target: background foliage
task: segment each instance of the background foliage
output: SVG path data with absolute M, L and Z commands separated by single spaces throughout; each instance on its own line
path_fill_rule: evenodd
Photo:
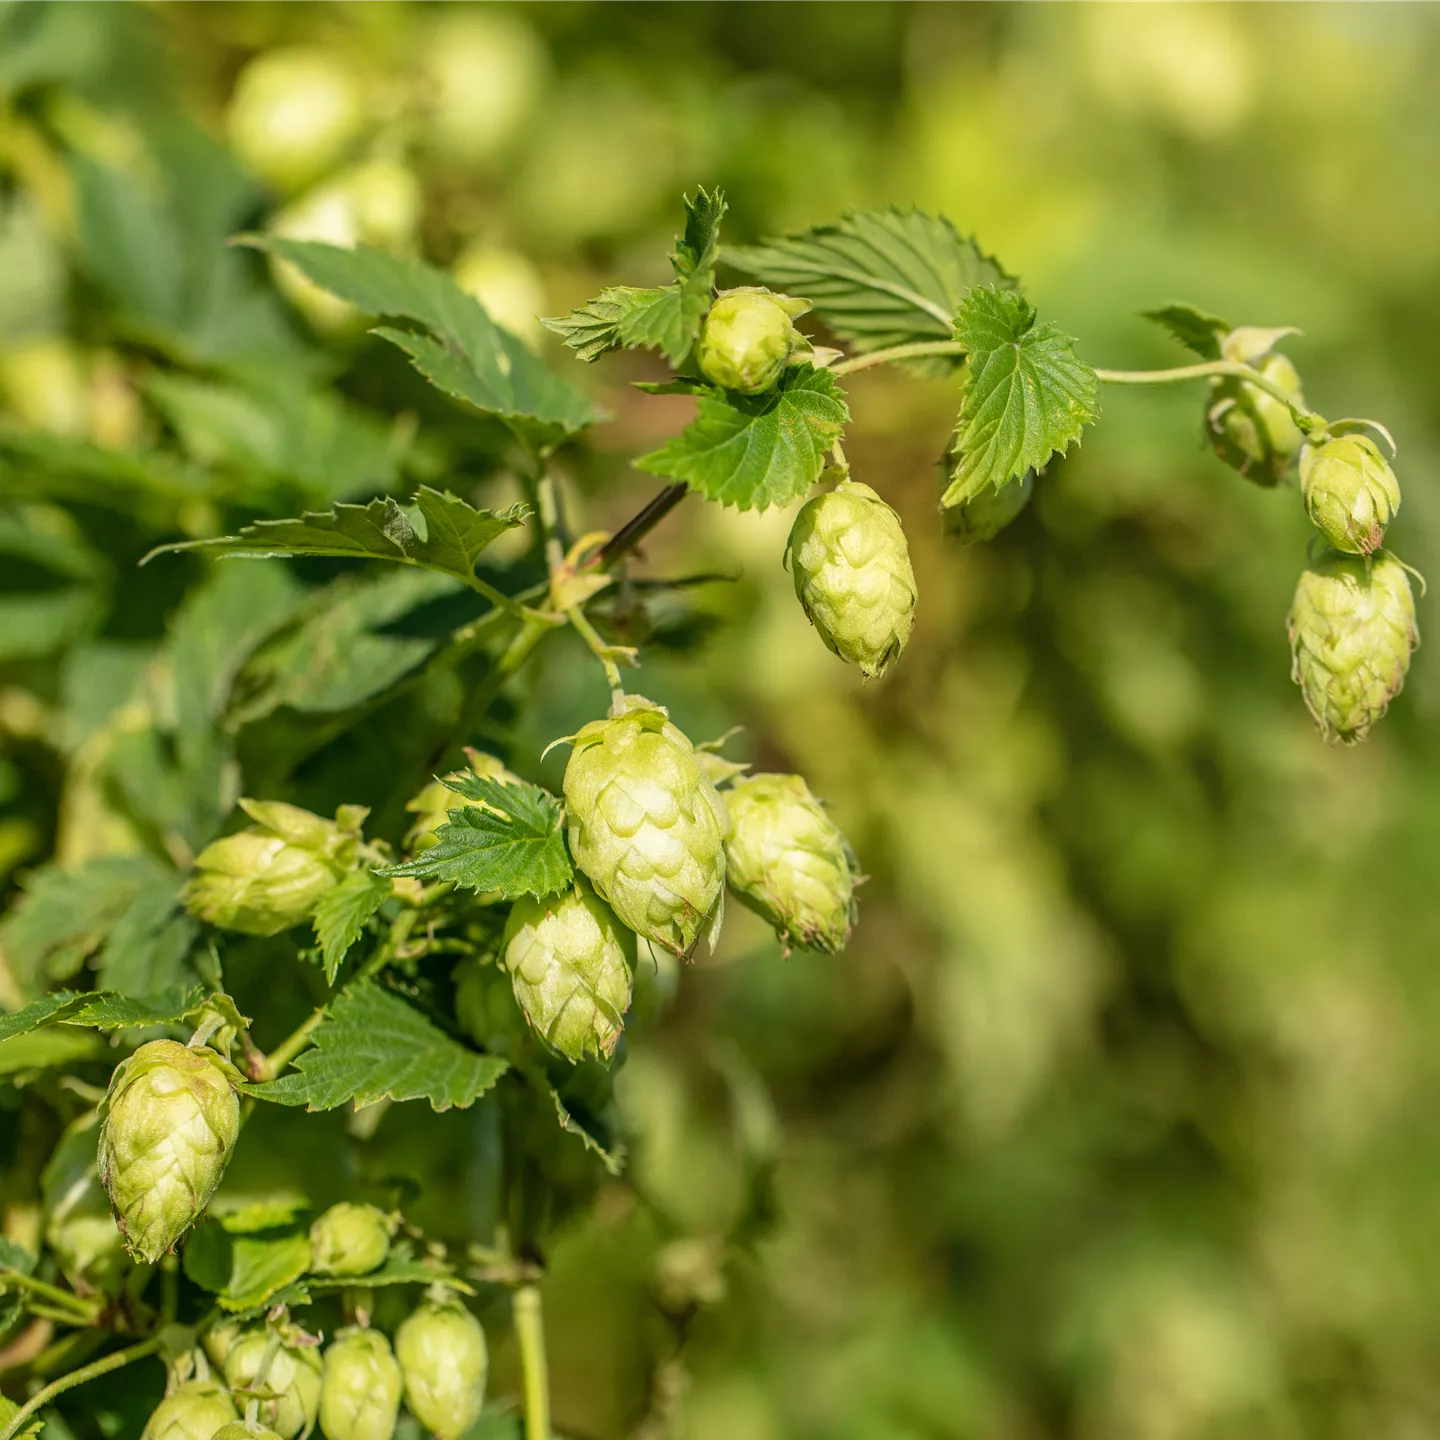
M 651 608 L 644 688 L 698 738 L 743 721 L 748 759 L 805 774 L 851 837 L 869 874 L 857 937 L 841 957 L 789 956 L 741 910 L 618 1075 L 631 1165 L 558 1240 L 545 1283 L 558 1430 L 574 1436 L 945 1437 L 1421 1436 L 1440 1414 L 1435 1026 L 1440 1010 L 1431 858 L 1440 846 L 1440 674 L 1422 653 L 1403 698 L 1366 747 L 1323 748 L 1288 678 L 1283 616 L 1308 533 L 1299 501 L 1258 494 L 1199 445 L 1200 390 L 1104 394 L 1105 422 L 1042 479 L 1034 506 L 989 548 L 947 546 L 933 517 L 954 381 L 868 373 L 852 382 L 851 464 L 905 516 L 922 598 L 914 641 L 892 678 L 868 689 L 815 641 L 777 562 L 791 515 L 684 506 L 648 543 L 648 574 L 739 573 Z M 1292 353 L 1314 404 L 1387 417 L 1407 494 L 1396 543 L 1420 570 L 1439 574 L 1435 490 L 1440 128 L 1440 23 L 1431 7 L 731 5 L 10 5 L 0 14 L 0 873 L 34 892 L 86 867 L 60 931 L 13 912 L 0 929 L 0 1003 L 13 1009 L 55 980 L 142 994 L 195 978 L 170 875 L 217 831 L 235 794 L 372 807 L 371 834 L 403 834 L 404 805 L 463 716 L 464 686 L 442 675 L 375 709 L 368 699 L 418 666 L 467 609 L 445 577 L 340 561 L 135 563 L 153 544 L 434 483 L 498 509 L 518 497 L 499 437 L 429 393 L 390 348 L 333 328 L 318 339 L 277 295 L 262 259 L 221 243 L 276 208 L 217 145 L 234 76 L 255 51 L 299 41 L 336 48 L 366 69 L 373 130 L 360 151 L 409 165 L 424 197 L 413 246 L 443 266 L 477 243 L 492 257 L 489 304 L 510 323 L 567 310 L 618 279 L 666 284 L 678 193 L 701 179 L 728 192 L 727 238 L 747 242 L 891 200 L 946 213 L 1023 278 L 1029 297 L 1099 365 L 1173 364 L 1179 354 L 1135 314 L 1178 294 L 1247 323 L 1302 325 Z M 236 1201 L 301 1187 L 322 1204 L 384 1177 L 427 1176 L 406 1213 L 459 1240 L 486 1231 L 486 1105 L 383 1110 L 369 1135 L 277 1106 L 247 1130 L 224 1184 Z M 555 361 L 615 417 L 588 452 L 563 452 L 577 532 L 619 525 L 655 488 L 628 461 L 664 442 L 693 402 L 636 394 L 643 358 L 586 368 Z M 600 670 L 563 638 L 471 738 L 554 788 L 564 757 L 539 752 L 604 707 Z M 477 52 L 506 55 L 457 143 L 409 124 L 403 90 L 478 15 Z M 286 940 L 254 942 L 226 974 L 262 1045 L 278 1042 L 324 989 Z M 48 1147 L 18 1106 L 46 1059 L 0 1049 L 4 1233 L 23 1244 Z M 75 1434 L 129 1434 L 124 1389 L 96 1386 Z M 534 560 L 497 542 L 511 589 Z

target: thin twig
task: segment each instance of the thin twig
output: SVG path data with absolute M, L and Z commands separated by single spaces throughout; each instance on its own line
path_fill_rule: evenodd
M 162 1338 L 157 1334 L 124 1350 L 118 1351 L 61 1377 L 42 1389 L 21 1407 L 0 1430 L 0 1440 L 12 1440 L 25 1426 L 27 1421 L 52 1400 L 68 1390 L 157 1352 L 161 1348 Z

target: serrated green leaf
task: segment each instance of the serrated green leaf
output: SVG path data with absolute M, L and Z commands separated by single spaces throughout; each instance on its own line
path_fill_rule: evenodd
M 802 363 L 786 367 L 776 390 L 762 396 L 748 397 L 711 389 L 700 394 L 695 421 L 660 449 L 634 462 L 640 470 L 682 481 L 703 495 L 744 510 L 787 504 L 803 495 L 823 472 L 825 451 L 838 439 L 850 415 L 842 391 L 830 372 Z
M 93 1032 L 65 1026 L 56 1026 L 17 1036 L 0 1043 L 0 1077 L 9 1077 L 27 1072 L 72 1065 L 94 1058 L 106 1050 L 106 1043 Z
M 378 910 L 390 893 L 390 886 L 370 871 L 361 869 L 351 873 L 338 885 L 329 890 L 318 904 L 313 919 L 314 930 L 321 949 L 322 961 L 327 981 L 333 984 L 344 956 L 363 932 L 365 924 Z
M 1169 332 L 1180 343 L 1206 360 L 1221 359 L 1221 338 L 1232 329 L 1228 322 L 1184 302 L 1172 302 L 1163 307 L 1141 312 L 1142 317 L 1153 321 Z
M 366 1288 L 393 1286 L 403 1284 L 438 1284 L 448 1289 L 467 1295 L 475 1294 L 475 1288 L 455 1275 L 448 1267 L 433 1261 L 421 1260 L 392 1251 L 385 1264 L 361 1277 Z M 306 1287 L 317 1294 L 352 1288 L 357 1282 L 357 1278 L 340 1276 L 328 1277 L 313 1276 L 306 1280 Z
M 1014 287 L 1015 281 L 969 237 L 962 236 L 947 218 L 893 209 L 848 214 L 837 223 L 757 246 L 726 248 L 722 259 L 772 288 L 813 301 L 815 314 L 842 340 L 861 352 L 928 340 L 949 340 L 956 311 L 974 287 Z M 948 373 L 960 363 L 960 358 L 934 357 L 906 363 L 926 373 Z
M 56 1023 L 79 1009 L 89 997 L 85 992 L 59 991 L 44 996 L 19 1010 L 0 1017 L 0 1044 L 14 1037 L 22 1036 L 48 1024 Z
M 303 1106 L 312 1111 L 333 1109 L 352 1100 L 358 1108 L 386 1098 L 398 1101 L 426 1099 L 436 1111 L 468 1106 L 492 1087 L 509 1066 L 502 1058 L 472 1051 L 439 1030 L 410 1005 L 368 980 L 348 987 L 332 1002 L 327 1017 L 314 1031 L 313 1046 L 297 1058 L 294 1072 L 268 1082 L 241 1085 L 242 1090 L 257 1098 L 289 1106 Z
M 997 488 L 1031 469 L 1039 470 L 1055 453 L 1063 453 L 1097 415 L 1098 382 L 1094 371 L 1074 355 L 1073 341 L 1048 322 L 1038 324 L 1034 309 L 1017 293 L 980 288 L 965 301 L 956 320 L 955 336 L 966 348 L 967 360 L 961 413 L 955 437 L 952 481 L 942 497 L 942 505 L 957 504 L 988 486 Z
M 436 830 L 436 843 L 410 862 L 381 870 L 379 874 L 451 881 L 463 888 L 499 893 L 508 900 L 525 895 L 545 896 L 566 888 L 574 875 L 563 835 L 563 811 L 557 799 L 535 785 L 505 783 L 467 773 L 457 780 L 443 782 L 459 794 L 484 804 L 449 810 L 450 821 Z
M 598 1158 L 608 1173 L 615 1177 L 623 1172 L 626 1154 L 624 1145 L 612 1139 L 608 1140 L 587 1125 L 568 1107 L 558 1091 L 548 1086 L 557 1118 L 562 1130 L 580 1140 L 584 1147 Z
M 192 1233 L 185 1246 L 184 1269 L 187 1276 L 200 1287 L 216 1295 L 220 1306 L 227 1311 L 242 1311 L 267 1303 L 279 1290 L 297 1280 L 309 1269 L 313 1257 L 307 1229 L 299 1227 L 280 1234 L 232 1233 L 224 1224 L 212 1220 L 201 1224 Z
M 202 985 L 175 987 L 152 996 L 134 997 L 106 991 L 56 991 L 15 1012 L 0 1018 L 0 1042 L 58 1024 L 85 1026 L 103 1030 L 139 1028 L 182 1023 L 214 1008 L 238 1029 L 247 1024 L 228 995 L 207 992 Z

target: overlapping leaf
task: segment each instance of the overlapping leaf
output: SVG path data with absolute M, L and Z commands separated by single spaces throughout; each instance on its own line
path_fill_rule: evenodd
M 1232 328 L 1228 322 L 1184 302 L 1172 302 L 1158 309 L 1142 312 L 1143 317 L 1152 320 L 1170 333 L 1175 339 L 1201 357 L 1208 360 L 1218 360 L 1221 356 L 1221 340 Z
M 314 929 L 321 948 L 322 960 L 327 980 L 333 984 L 344 956 L 363 932 L 365 924 L 378 910 L 390 893 L 390 887 L 371 871 L 363 869 L 353 872 L 324 895 L 318 904 L 313 919 Z
M 235 1023 L 243 1023 L 228 996 L 208 994 L 202 986 L 174 988 L 153 996 L 131 997 L 108 991 L 83 991 L 64 990 L 45 995 L 22 1009 L 0 1017 L 0 1043 L 54 1024 L 68 1024 L 106 1030 L 176 1024 L 191 1018 L 210 1005 L 219 1005 Z

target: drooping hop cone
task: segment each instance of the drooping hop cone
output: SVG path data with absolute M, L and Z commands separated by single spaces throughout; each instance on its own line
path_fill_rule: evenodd
M 393 1227 L 390 1217 L 374 1205 L 341 1201 L 324 1212 L 311 1225 L 312 1271 L 321 1274 L 355 1276 L 367 1274 L 382 1265 L 388 1256 Z
M 366 812 L 362 807 L 342 806 L 333 822 L 286 803 L 241 799 L 238 804 L 258 823 L 208 845 L 195 860 L 195 871 L 183 894 L 189 912 L 217 926 L 247 934 L 270 936 L 308 920 L 322 896 L 356 866 L 359 828 Z
M 440 1440 L 459 1440 L 473 1425 L 481 1412 L 488 1370 L 488 1353 L 484 1333 L 478 1321 L 460 1304 L 427 1302 L 415 1311 L 398 1328 L 394 1348 L 400 1366 L 406 1403 L 423 1427 Z
M 826 645 L 844 660 L 856 664 L 867 678 L 877 678 L 902 651 L 915 624 L 916 588 L 908 547 L 897 513 L 869 486 L 846 480 L 834 490 L 811 500 L 798 511 L 786 550 L 798 599 Z
M 436 830 L 449 822 L 448 811 L 483 804 L 458 793 L 438 779 L 426 786 L 407 803 L 406 807 L 416 818 L 405 838 L 406 850 L 414 856 L 436 844 Z M 519 778 L 506 768 L 497 757 L 478 751 L 468 751 L 469 772 L 484 778 L 491 778 L 503 784 L 519 784 Z M 465 770 L 450 773 L 448 779 L 457 780 L 466 775 Z
M 1276 485 L 1291 468 L 1304 440 L 1289 408 L 1275 396 L 1235 376 L 1222 376 L 1211 380 L 1206 413 L 1206 434 L 1217 456 L 1246 478 L 1267 487 Z M 1253 366 L 1260 374 L 1294 397 L 1297 404 L 1304 404 L 1299 374 L 1287 356 L 1270 352 L 1254 359 Z
M 1382 545 L 1386 529 L 1399 507 L 1401 498 L 1396 476 L 1375 443 L 1364 435 L 1342 435 L 1305 448 L 1300 462 L 1300 481 L 1307 513 L 1315 526 L 1332 546 L 1347 553 L 1369 555 Z
M 1414 599 L 1407 571 L 1394 556 L 1382 551 L 1367 559 L 1330 552 L 1301 573 L 1288 619 L 1294 679 L 1301 687 L 1307 706 L 1326 738 L 1350 743 L 1363 739 L 1401 689 L 1418 636 Z
M 384 1335 L 369 1329 L 342 1332 L 324 1354 L 319 1415 L 321 1429 L 328 1440 L 390 1440 L 396 1424 L 402 1389 L 401 1370 Z
M 732 827 L 726 846 L 728 884 L 737 897 L 773 926 L 784 946 L 838 953 L 848 941 L 855 917 L 854 892 L 858 869 L 848 842 L 799 775 L 760 774 L 737 780 L 726 795 Z
M 702 373 L 714 384 L 745 394 L 760 394 L 774 386 L 792 352 L 806 343 L 796 330 L 791 320 L 809 310 L 809 302 L 778 295 L 757 287 L 742 287 L 719 294 L 704 321 L 696 354 Z
M 146 1263 L 158 1262 L 202 1212 L 223 1173 L 239 1132 L 239 1105 L 232 1081 L 239 1077 L 229 1065 L 207 1047 L 190 1048 L 170 1040 L 156 1040 L 143 1045 L 115 1069 L 103 1106 L 98 1148 L 98 1170 L 131 1255 Z
M 213 1381 L 190 1380 L 164 1399 L 151 1415 L 142 1436 L 142 1440 L 211 1440 L 220 1427 L 239 1418 L 239 1413 L 227 1390 Z
M 575 737 L 564 779 L 569 848 L 576 863 L 624 925 L 680 957 L 689 954 L 722 902 L 725 872 L 723 843 L 728 824 L 724 802 L 698 762 L 692 744 L 661 708 L 632 696 L 625 714 L 587 724 Z
M 526 897 L 513 906 L 502 940 L 503 961 L 512 978 L 514 995 L 532 1026 L 548 1044 L 575 1063 L 590 1054 L 609 1058 L 621 1033 L 630 1001 L 635 952 L 634 934 L 619 924 L 609 907 L 581 882 L 565 893 L 542 900 Z
M 316 1346 L 283 1343 L 272 1351 L 272 1335 L 263 1328 L 243 1333 L 227 1351 L 223 1368 L 225 1379 L 240 1404 L 258 1400 L 258 1420 L 285 1440 L 310 1433 L 316 1422 L 320 1400 L 322 1361 Z M 263 1381 L 258 1377 L 269 1358 Z

